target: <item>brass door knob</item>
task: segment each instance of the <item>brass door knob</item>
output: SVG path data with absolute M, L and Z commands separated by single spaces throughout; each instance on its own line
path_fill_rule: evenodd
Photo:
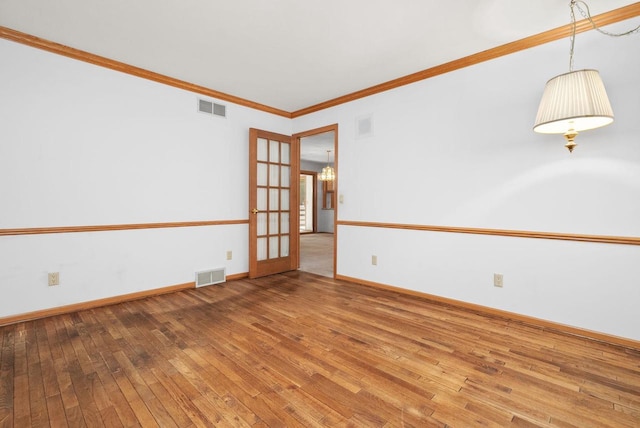
M 252 215 L 253 214 L 257 214 L 259 211 L 259 210 L 255 208 L 251 210 Z

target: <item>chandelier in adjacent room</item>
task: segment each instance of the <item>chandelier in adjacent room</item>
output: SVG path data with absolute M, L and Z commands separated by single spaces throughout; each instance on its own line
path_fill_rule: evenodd
M 318 175 L 318 179 L 322 181 L 334 181 L 335 179 L 335 172 L 334 168 L 330 166 L 330 154 L 331 150 L 327 150 L 327 166 L 323 168 L 321 172 Z

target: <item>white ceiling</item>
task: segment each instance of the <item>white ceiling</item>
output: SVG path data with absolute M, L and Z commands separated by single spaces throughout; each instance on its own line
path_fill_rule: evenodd
M 321 0 L 107 0 L 0 0 L 0 25 L 92 53 L 272 107 L 291 112 L 334 98 L 569 23 L 569 0 Z M 589 0 L 593 16 L 635 2 L 628 0 Z

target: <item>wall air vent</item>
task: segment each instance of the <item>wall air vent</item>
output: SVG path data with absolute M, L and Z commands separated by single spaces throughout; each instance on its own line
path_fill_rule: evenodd
M 195 279 L 196 287 L 200 287 L 215 284 L 221 283 L 226 281 L 226 268 L 217 268 L 217 269 L 195 272 Z
M 198 111 L 202 113 L 220 117 L 226 117 L 226 106 L 221 104 L 214 103 L 210 101 L 202 99 L 198 99 Z
M 356 119 L 356 138 L 368 137 L 373 135 L 373 118 L 371 114 L 367 116 L 363 116 Z
M 226 107 L 227 106 L 215 103 L 213 105 L 213 114 L 217 116 L 224 117 L 226 117 Z
M 198 99 L 198 111 L 204 113 L 209 114 L 213 114 L 213 103 L 209 101 L 201 99 Z

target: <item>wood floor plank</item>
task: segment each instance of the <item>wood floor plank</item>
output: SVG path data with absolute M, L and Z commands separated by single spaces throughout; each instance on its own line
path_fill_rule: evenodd
M 120 418 L 116 409 L 113 405 L 100 410 L 101 418 L 105 426 L 110 428 L 115 427 L 123 427 L 125 426 Z M 138 426 L 137 425 L 132 426 Z
M 172 378 L 166 374 L 163 370 L 152 369 L 154 375 L 167 391 L 176 404 L 189 419 L 191 425 L 198 427 L 213 427 L 214 425 L 200 410 L 186 394 L 182 388 L 174 382 Z
M 144 418 L 148 420 L 153 419 L 155 424 L 165 427 L 177 426 L 166 410 L 159 401 L 157 397 L 145 380 L 143 375 L 130 359 L 130 357 L 122 351 L 114 353 L 114 356 L 122 370 L 132 388 L 144 404 L 150 415 Z M 130 395 L 134 395 L 134 392 L 130 390 Z M 148 412 L 144 411 L 145 415 Z
M 62 399 L 60 393 L 55 395 L 49 395 L 46 397 L 47 413 L 47 421 L 50 426 L 63 426 L 68 425 L 68 423 L 63 404 Z
M 101 360 L 98 360 L 95 364 L 96 373 L 102 385 L 102 390 L 97 398 L 102 403 L 98 406 L 101 413 L 107 413 L 111 415 L 115 412 L 121 424 L 125 426 L 136 426 L 138 422 L 136 417 L 128 403 L 110 370 L 107 364 L 107 360 L 104 353 L 111 354 L 107 352 L 108 347 L 102 338 L 109 335 L 105 333 L 97 333 L 91 334 L 91 340 L 95 342 L 98 349 L 105 349 L 100 354 Z M 106 401 L 104 394 L 109 399 Z
M 42 380 L 42 371 L 38 361 L 30 363 L 29 374 L 28 378 L 29 400 L 31 415 L 31 423 L 35 426 L 44 426 L 48 425 L 48 418 L 47 401 L 45 397 L 44 388 Z
M 14 346 L 15 326 L 9 326 L 0 330 L 1 345 L 0 350 L 0 427 L 8 427 L 13 425 L 14 411 Z
M 81 413 L 79 405 L 72 382 L 67 369 L 64 358 L 60 358 L 53 361 L 53 366 L 65 415 L 68 425 L 77 425 L 78 421 L 77 417 Z
M 302 388 L 287 388 L 278 392 L 281 396 L 288 404 L 284 409 L 305 426 L 326 426 L 346 422 L 346 419 L 333 409 L 313 396 L 307 394 Z
M 0 328 L 0 427 L 46 426 L 279 427 L 416 427 L 479 426 L 640 427 L 640 350 L 585 339 L 400 293 L 347 283 L 297 271 L 264 278 L 239 280 Z
M 136 418 L 139 423 L 144 426 L 158 426 L 155 420 L 131 383 L 127 377 L 123 372 L 123 370 L 117 363 L 111 362 L 110 367 L 115 381 Z M 116 361 L 114 357 L 112 361 Z
M 65 426 L 67 422 L 59 386 L 57 379 L 53 356 L 50 345 L 49 339 L 49 334 L 53 333 L 50 320 L 41 320 L 44 327 L 37 330 L 37 339 L 40 365 L 46 405 L 48 423 L 53 426 Z
M 31 419 L 29 389 L 29 382 L 28 375 L 24 374 L 14 377 L 14 419 L 16 426 L 32 426 Z
M 243 419 L 246 424 L 252 425 L 259 421 L 257 415 L 247 408 L 243 403 L 258 395 L 252 395 L 245 391 L 241 386 L 230 379 L 225 374 L 209 363 L 207 359 L 202 357 L 199 353 L 193 350 L 187 349 L 185 351 L 198 366 L 201 369 L 200 374 L 205 377 L 207 383 L 233 413 Z
M 100 410 L 94 398 L 94 391 L 96 374 L 92 373 L 86 376 L 81 367 L 79 361 L 74 361 L 69 367 L 69 374 L 77 395 L 78 400 L 85 422 L 88 426 L 105 426 L 100 416 Z

